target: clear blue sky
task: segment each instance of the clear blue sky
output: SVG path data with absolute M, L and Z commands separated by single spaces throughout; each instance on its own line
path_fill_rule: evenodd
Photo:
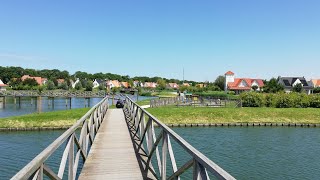
M 238 77 L 255 77 L 266 78 L 289 75 L 312 77 L 320 78 L 320 0 L 192 0 L 164 0 L 158 1 L 148 0 L 144 1 L 136 0 L 73 1 L 13 0 L 2 0 L 0 6 L 0 66 L 20 66 L 25 68 L 48 69 L 56 68 L 62 70 L 67 70 L 72 73 L 79 70 L 92 73 L 101 72 L 108 72 L 131 76 L 158 76 L 182 79 L 182 69 L 185 68 L 185 79 L 201 81 L 207 80 L 212 81 L 219 75 L 231 70 L 235 72 Z

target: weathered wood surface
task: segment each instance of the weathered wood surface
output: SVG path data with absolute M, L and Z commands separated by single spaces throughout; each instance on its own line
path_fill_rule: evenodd
M 101 126 L 95 140 L 90 152 L 88 158 L 85 163 L 79 179 L 87 180 L 88 179 L 143 179 L 143 178 L 135 153 L 122 109 L 109 109 Z

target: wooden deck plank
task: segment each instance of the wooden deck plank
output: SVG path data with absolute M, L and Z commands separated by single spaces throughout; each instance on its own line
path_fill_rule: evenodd
M 109 109 L 101 126 L 98 133 L 90 152 L 88 158 L 85 163 L 81 173 L 79 179 L 135 179 L 143 179 L 143 177 L 136 157 L 133 146 L 130 136 L 122 109 Z

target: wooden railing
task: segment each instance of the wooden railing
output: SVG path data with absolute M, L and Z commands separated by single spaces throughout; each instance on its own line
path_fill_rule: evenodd
M 43 92 L 35 91 L 29 91 L 25 90 L 13 91 L 9 90 L 7 91 L 0 91 L 0 96 L 13 96 L 22 97 L 20 96 L 29 97 L 34 97 L 38 96 L 47 97 L 89 97 L 87 98 L 96 97 L 105 97 L 107 92 L 103 91 L 94 92 L 90 91 L 48 91 L 41 91 Z
M 37 156 L 28 164 L 15 175 L 12 179 L 42 179 L 45 175 L 51 179 L 57 180 L 62 179 L 66 170 L 66 165 L 68 168 L 68 180 L 74 180 L 76 177 L 80 162 L 80 157 L 84 162 L 88 155 L 91 146 L 95 138 L 95 136 L 100 126 L 107 111 L 108 107 L 108 100 L 109 99 L 105 98 L 93 107 L 79 120 Z M 56 151 L 60 147 L 64 145 L 65 143 L 66 145 L 64 149 L 59 168 L 58 173 L 54 172 L 48 165 L 46 162 Z M 81 129 L 79 137 L 77 137 L 76 131 L 79 127 Z
M 207 107 L 242 107 L 242 105 L 241 100 L 236 100 L 221 98 L 215 98 L 207 99 L 202 97 L 198 97 L 196 101 L 193 97 L 178 97 L 165 98 L 155 99 L 150 100 L 150 107 L 153 108 L 171 105 L 182 106 L 188 106 Z
M 152 115 L 143 109 L 128 97 L 127 96 L 124 110 L 131 136 L 134 142 L 134 147 L 139 156 L 139 160 L 143 167 L 143 171 L 149 178 L 156 179 L 179 179 L 182 174 L 190 168 L 193 167 L 193 179 L 210 179 L 209 175 L 217 177 L 219 179 L 234 179 L 232 176 L 193 147 L 176 133 Z M 176 161 L 171 140 L 175 141 L 184 151 L 190 155 L 190 159 L 180 167 L 178 167 Z M 156 137 L 156 134 L 154 126 L 159 126 L 160 132 Z M 167 174 L 167 166 L 172 167 L 172 174 Z M 159 167 L 158 174 L 156 173 L 155 166 Z M 167 159 L 168 154 L 169 155 L 171 165 Z
M 165 106 L 169 105 L 178 104 L 183 101 L 184 97 L 183 97 L 177 96 L 179 97 L 166 98 L 154 99 L 150 100 L 150 106 L 151 108 Z

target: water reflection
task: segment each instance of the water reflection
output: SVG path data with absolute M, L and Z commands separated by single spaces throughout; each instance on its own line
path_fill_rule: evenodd
M 71 97 L 73 98 L 57 97 L 54 98 L 48 97 L 0 97 L 0 118 L 5 117 L 21 115 L 36 112 L 44 112 L 69 109 L 91 107 L 98 103 L 103 98 L 77 98 Z M 149 99 L 153 97 L 150 97 L 139 96 L 139 100 Z M 109 98 L 109 104 L 115 104 L 115 99 L 113 103 Z M 132 99 L 137 99 L 137 96 L 131 96 Z

